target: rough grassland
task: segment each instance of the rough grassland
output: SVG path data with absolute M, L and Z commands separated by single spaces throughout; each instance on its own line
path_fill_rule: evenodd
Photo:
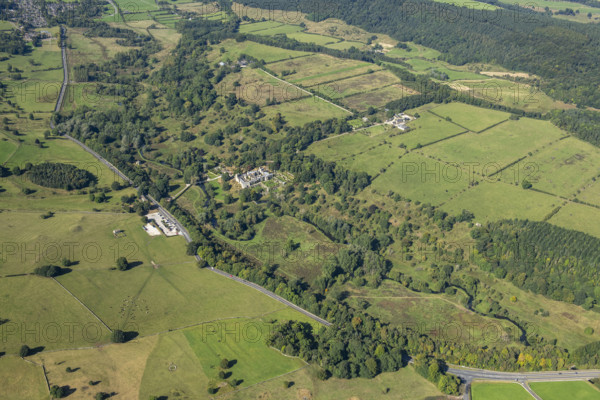
M 307 368 L 232 394 L 228 394 L 222 397 L 226 400 L 260 400 L 264 399 L 275 400 L 301 400 L 305 399 L 324 400 L 366 400 L 390 397 L 394 399 L 413 400 L 433 399 L 444 398 L 434 385 L 423 378 L 415 372 L 410 366 L 393 373 L 383 373 L 372 379 L 357 378 L 349 380 L 332 378 L 322 381 L 316 378 L 312 369 Z M 287 390 L 282 387 L 283 381 L 295 383 Z
M 2 391 L 0 391 L 0 400 L 44 400 L 48 399 L 48 391 L 41 367 L 27 362 L 15 356 L 5 356 L 0 358 L 0 387 L 2 387 Z
M 240 241 L 226 240 L 236 248 L 266 264 L 279 264 L 279 271 L 293 278 L 301 278 L 310 283 L 321 274 L 322 263 L 326 260 L 329 255 L 335 252 L 338 246 L 333 243 L 322 233 L 311 225 L 297 220 L 288 216 L 282 217 L 271 217 L 256 227 L 257 234 L 251 241 Z M 287 240 L 292 239 L 297 246 L 295 250 L 286 255 L 285 248 Z
M 46 367 L 48 379 L 51 385 L 67 385 L 76 391 L 67 398 L 75 400 L 84 400 L 92 399 L 98 392 L 117 393 L 117 398 L 128 399 L 138 399 L 138 394 L 147 358 L 157 342 L 157 337 L 152 337 L 127 343 L 80 350 L 68 350 L 55 352 L 41 353 L 31 358 L 36 362 L 43 363 Z M 70 373 L 66 372 L 66 366 L 77 370 Z M 95 382 L 93 386 L 89 385 L 90 381 Z

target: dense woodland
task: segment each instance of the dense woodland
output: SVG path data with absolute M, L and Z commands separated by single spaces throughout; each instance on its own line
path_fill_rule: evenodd
M 472 237 L 477 240 L 476 248 L 479 254 L 485 261 L 481 265 L 500 278 L 509 280 L 517 286 L 553 299 L 577 304 L 589 309 L 600 300 L 600 285 L 597 269 L 600 264 L 600 240 L 584 233 L 565 229 L 543 222 L 521 221 L 502 221 L 488 224 L 486 227 L 476 228 L 471 232 Z
M 33 165 L 27 173 L 28 178 L 34 183 L 44 187 L 58 188 L 67 190 L 80 189 L 88 186 L 96 182 L 97 178 L 89 172 L 69 164 L 45 162 L 40 164 Z

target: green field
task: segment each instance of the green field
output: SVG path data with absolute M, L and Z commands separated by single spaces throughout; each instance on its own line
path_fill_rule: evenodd
M 49 350 L 87 346 L 92 346 L 96 343 L 107 341 L 109 336 L 108 329 L 56 282 L 52 279 L 32 276 L 9 277 L 0 278 L 0 288 L 2 307 L 2 316 L 9 321 L 2 326 L 3 338 L 3 349 L 10 354 L 17 354 L 22 345 L 28 345 L 31 349 Z
M 420 117 L 415 120 L 408 122 L 410 130 L 405 133 L 397 129 L 392 130 L 395 134 L 390 135 L 388 140 L 395 145 L 404 144 L 408 149 L 412 150 L 418 147 L 427 145 L 447 138 L 465 132 L 465 129 L 431 113 L 427 112 L 419 112 Z
M 261 110 L 267 115 L 267 118 L 272 118 L 279 112 L 289 124 L 296 126 L 301 126 L 311 121 L 320 120 L 322 121 L 333 118 L 342 118 L 348 116 L 349 113 L 332 104 L 326 102 L 315 97 L 311 97 L 298 100 L 290 101 L 277 105 L 265 107 Z
M 434 160 L 412 152 L 397 161 L 382 174 L 373 181 L 371 187 L 380 193 L 385 194 L 391 191 L 409 199 L 437 205 L 446 201 L 454 195 L 466 189 L 469 183 L 468 173 L 459 167 Z
M 443 205 L 443 209 L 450 213 L 457 214 L 466 209 L 474 213 L 478 222 L 490 221 L 508 218 L 523 218 L 533 220 L 541 220 L 562 203 L 561 199 L 542 193 L 523 189 L 518 186 L 488 181 L 484 181 L 454 196 Z
M 363 112 L 371 107 L 380 108 L 385 106 L 388 102 L 402 98 L 416 93 L 416 92 L 403 86 L 398 84 L 393 85 L 370 91 L 349 96 L 341 100 L 343 104 L 347 105 L 349 107 Z M 333 88 L 335 92 L 335 85 Z
M 532 183 L 534 188 L 569 198 L 576 194 L 578 190 L 587 184 L 591 183 L 593 178 L 597 177 L 600 173 L 600 152 L 597 147 L 572 137 L 568 137 L 542 150 L 525 160 L 530 168 L 525 177 L 517 176 L 517 180 L 527 179 Z M 503 179 L 512 183 L 511 174 L 504 174 Z
M 509 399 L 514 400 L 529 400 L 532 398 L 526 390 L 519 385 L 514 383 L 486 383 L 476 382 L 471 385 L 472 400 L 505 400 Z
M 343 158 L 354 155 L 379 145 L 385 140 L 385 135 L 369 136 L 366 129 L 361 131 L 344 135 L 314 143 L 310 146 L 308 151 L 328 161 L 337 161 Z
M 124 14 L 130 13 L 134 13 L 151 10 L 158 10 L 158 5 L 152 0 L 138 0 L 133 2 L 126 0 L 115 0 L 115 1 L 121 10 Z
M 518 121 L 506 121 L 480 134 L 470 132 L 432 145 L 423 149 L 424 153 L 434 158 L 467 166 L 472 165 L 477 174 L 489 176 L 499 172 L 503 168 L 536 150 L 564 136 L 564 132 L 554 126 L 549 122 L 523 118 Z
M 377 66 L 359 61 L 351 60 L 341 60 L 330 56 L 319 54 L 309 56 L 270 64 L 269 63 L 268 68 L 278 74 L 284 71 L 296 72 L 287 75 L 283 78 L 287 81 L 305 86 L 312 86 L 321 83 L 328 82 L 359 74 L 366 72 L 366 68 L 377 69 Z
M 576 197 L 579 201 L 590 204 L 600 206 L 600 184 L 598 180 L 593 178 L 591 182 L 583 188 L 580 188 L 580 190 Z
M 564 108 L 565 104 L 550 97 L 542 91 L 527 84 L 514 82 L 508 80 L 491 78 L 476 80 L 477 79 L 464 80 L 456 80 L 450 83 L 449 86 L 459 91 L 463 92 L 465 96 L 472 97 L 476 97 L 493 103 L 510 107 L 514 107 L 529 111 L 535 111 L 544 112 L 558 108 Z
M 124 326 L 143 335 L 153 334 L 171 329 L 228 317 L 251 316 L 280 309 L 282 304 L 252 289 L 229 280 L 207 270 L 200 270 L 191 262 L 187 264 L 170 265 L 165 263 L 156 268 L 151 265 L 142 265 L 125 272 L 104 270 L 88 270 L 61 276 L 60 281 L 111 327 Z M 224 296 L 223 293 L 235 293 L 235 296 Z
M 343 79 L 328 83 L 327 87 L 331 89 L 330 93 L 325 93 L 333 98 L 341 98 L 352 95 L 373 90 L 394 84 L 400 84 L 400 80 L 396 76 L 389 72 L 384 70 Z
M 504 112 L 480 108 L 461 103 L 449 103 L 434 108 L 430 111 L 444 118 L 450 118 L 451 121 L 468 129 L 474 132 L 480 132 L 492 126 L 508 119 L 509 115 Z
M 548 221 L 554 224 L 566 228 L 581 231 L 600 238 L 600 209 L 582 204 L 573 203 L 569 203 L 561 208 L 559 212 Z
M 183 331 L 185 336 L 196 357 L 200 360 L 204 373 L 212 380 L 218 380 L 219 364 L 223 358 L 237 361 L 231 369 L 233 378 L 243 379 L 242 386 L 250 386 L 263 381 L 271 377 L 280 375 L 300 368 L 306 365 L 302 360 L 284 356 L 274 349 L 268 348 L 264 342 L 269 331 L 269 325 L 258 321 L 243 319 L 235 319 L 216 324 L 204 325 L 197 328 Z
M 530 387 L 544 400 L 560 400 L 564 399 L 585 400 L 596 400 L 600 399 L 600 391 L 588 382 L 582 381 L 572 382 L 534 382 L 530 383 Z
M 44 400 L 48 399 L 48 389 L 44 377 L 42 367 L 27 362 L 15 356 L 4 356 L 0 358 L 0 384 L 2 388 L 0 395 L 0 400 Z
M 446 3 L 459 7 L 465 7 L 471 10 L 479 10 L 492 11 L 500 8 L 499 7 L 491 4 L 469 0 L 434 0 L 439 2 Z
M 215 50 L 209 55 L 209 59 L 215 62 L 223 61 L 228 62 L 236 61 L 242 54 L 250 55 L 260 60 L 263 60 L 268 63 L 311 54 L 306 52 L 282 49 L 249 41 L 243 42 L 237 42 L 231 38 L 220 43 L 220 46 L 216 46 Z M 221 54 L 218 50 L 222 47 L 226 49 L 225 53 Z

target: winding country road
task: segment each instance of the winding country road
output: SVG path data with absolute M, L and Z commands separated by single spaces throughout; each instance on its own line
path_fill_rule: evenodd
M 259 291 L 264 294 L 285 305 L 326 326 L 331 326 L 332 324 L 324 319 L 319 317 L 279 296 L 272 292 L 252 282 L 245 280 L 213 267 L 207 269 L 227 278 L 231 279 Z M 64 137 L 75 143 L 102 163 L 122 179 L 133 186 L 133 181 L 107 160 L 99 154 L 80 141 L 70 136 L 65 134 Z M 151 196 L 147 194 L 147 198 L 156 206 L 160 213 L 168 219 L 181 233 L 187 243 L 193 242 L 191 236 L 185 227 L 157 201 Z M 62 59 L 64 72 L 63 82 L 54 112 L 60 111 L 68 83 L 68 68 L 67 64 L 65 43 L 61 42 Z M 195 255 L 196 260 L 201 260 L 200 256 Z M 55 127 L 51 120 L 51 128 Z

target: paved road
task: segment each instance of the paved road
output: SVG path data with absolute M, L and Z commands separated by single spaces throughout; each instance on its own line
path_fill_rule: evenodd
M 292 303 L 270 291 L 256 284 L 237 277 L 210 266 L 209 270 L 255 289 L 272 298 L 286 305 L 316 321 L 326 326 L 333 325 L 327 321 Z M 63 136 L 77 144 L 105 165 L 112 171 L 125 181 L 133 185 L 133 181 L 112 164 L 105 159 L 99 154 L 78 140 L 68 135 Z M 192 240 L 191 236 L 185 227 L 168 211 L 163 207 L 151 195 L 145 196 L 157 207 L 158 211 L 170 221 L 174 226 L 178 228 L 182 235 L 189 244 Z M 64 44 L 62 48 L 63 56 L 63 68 L 65 72 L 63 84 L 61 90 L 61 94 L 57 102 L 55 109 L 58 113 L 62 105 L 63 95 L 68 82 L 68 72 Z M 194 257 L 198 260 L 202 259 L 197 255 Z
M 526 390 L 537 400 L 542 400 L 529 387 L 528 382 L 572 381 L 579 380 L 588 380 L 600 377 L 600 370 L 580 370 L 533 372 L 501 372 L 488 370 L 458 367 L 449 367 L 447 372 L 457 376 L 464 380 L 466 384 L 464 400 L 470 400 L 470 388 L 472 380 L 480 380 L 499 381 L 514 382 L 519 384 Z
M 63 68 L 63 81 L 57 102 L 55 108 L 55 112 L 59 112 L 61 108 L 68 83 L 68 70 L 66 56 L 66 50 L 64 41 L 61 40 L 61 48 Z M 64 28 L 61 26 L 59 31 L 63 32 Z M 54 128 L 52 121 L 51 123 L 51 127 Z
M 587 380 L 600 377 L 600 370 L 579 370 L 532 372 L 502 372 L 487 370 L 469 368 L 455 367 L 449 367 L 448 372 L 467 380 L 481 379 L 484 380 L 509 381 L 516 381 L 520 382 L 531 381 L 562 381 Z

